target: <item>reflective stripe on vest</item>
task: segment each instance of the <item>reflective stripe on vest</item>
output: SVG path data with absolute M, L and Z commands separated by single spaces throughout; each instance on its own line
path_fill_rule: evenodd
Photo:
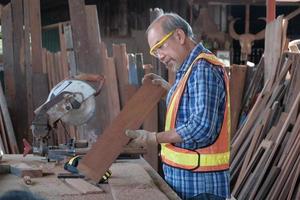
M 218 171 L 225 170 L 229 169 L 230 151 L 230 109 L 229 86 L 229 80 L 227 74 L 224 69 L 222 63 L 212 54 L 200 53 L 195 59 L 189 67 L 187 71 L 183 77 L 180 81 L 176 89 L 171 97 L 169 105 L 167 111 L 166 117 L 165 132 L 175 128 L 176 117 L 180 101 L 181 98 L 194 63 L 200 59 L 204 59 L 213 64 L 222 67 L 223 70 L 227 93 L 226 98 L 226 104 L 223 122 L 220 134 L 214 143 L 206 147 L 193 150 L 189 150 L 177 147 L 169 143 L 161 144 L 161 153 L 162 161 L 166 164 L 174 167 L 188 170 L 204 172 L 207 171 Z

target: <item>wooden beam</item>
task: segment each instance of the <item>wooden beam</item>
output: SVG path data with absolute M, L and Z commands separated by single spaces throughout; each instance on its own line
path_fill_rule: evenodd
M 28 111 L 27 97 L 27 93 L 26 80 L 29 77 L 26 77 L 26 72 L 24 60 L 25 42 L 23 24 L 24 17 L 23 1 L 21 0 L 11 0 L 12 9 L 13 29 L 13 52 L 14 64 L 13 68 L 15 81 L 16 97 L 23 97 L 21 102 L 16 100 L 20 98 L 13 99 L 16 101 L 15 107 L 16 109 L 13 117 L 13 121 L 16 134 L 17 140 L 21 147 L 23 137 L 27 137 L 29 132 L 28 119 L 27 113 Z
M 271 21 L 275 20 L 276 16 L 276 0 L 267 0 L 267 23 L 271 22 Z

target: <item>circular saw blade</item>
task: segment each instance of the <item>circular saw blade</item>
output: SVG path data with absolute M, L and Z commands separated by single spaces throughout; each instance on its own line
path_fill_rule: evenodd
M 95 98 L 94 96 L 90 96 L 81 104 L 79 109 L 74 109 L 70 111 L 61 118 L 62 121 L 69 124 L 77 126 L 87 123 L 89 120 L 93 115 L 95 111 Z

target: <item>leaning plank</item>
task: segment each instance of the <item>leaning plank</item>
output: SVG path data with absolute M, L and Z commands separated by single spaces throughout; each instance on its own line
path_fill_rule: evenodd
M 104 130 L 103 134 L 99 137 L 96 143 L 92 146 L 91 150 L 87 153 L 79 164 L 78 169 L 88 177 L 95 181 L 99 181 L 106 171 L 117 157 L 122 150 L 124 145 L 128 143 L 129 139 L 124 133 L 126 129 L 138 129 L 141 125 L 148 114 L 152 111 L 153 107 L 157 104 L 161 97 L 166 91 L 162 88 L 158 86 L 152 85 L 150 79 L 149 81 L 145 81 L 143 85 L 131 99 L 127 103 L 119 115 L 115 118 L 110 126 Z
M 239 121 L 239 118 L 241 110 L 242 99 L 244 90 L 244 86 L 246 77 L 247 67 L 242 65 L 232 65 L 230 69 L 230 75 L 231 73 L 230 80 L 230 93 L 231 113 L 231 132 L 232 138 L 235 133 L 237 129 Z
M 28 124 L 29 124 L 27 113 L 28 109 L 28 103 L 27 105 L 28 99 L 26 98 L 28 87 L 27 89 L 26 82 L 27 78 L 25 71 L 26 68 L 24 60 L 25 56 L 25 38 L 23 25 L 24 15 L 24 8 L 23 1 L 15 0 L 11 1 L 12 8 L 13 30 L 13 50 L 14 64 L 13 68 L 14 70 L 15 86 L 17 97 L 22 97 L 22 101 L 19 101 L 18 98 L 14 99 L 15 103 L 15 112 L 11 112 L 17 139 L 20 144 L 22 143 L 22 138 L 28 136 L 29 130 Z
M 283 16 L 279 16 L 277 19 L 270 23 L 266 25 L 266 31 L 265 50 L 264 56 L 265 58 L 265 71 L 264 73 L 265 77 L 265 81 L 270 80 L 271 84 L 273 84 L 277 69 L 280 57 L 281 57 L 282 44 L 281 42 L 283 35 L 282 33 L 283 21 Z M 273 42 L 275 41 L 280 41 L 280 42 Z
M 6 100 L 4 95 L 1 83 L 0 84 L 0 104 L 1 110 L 3 114 L 3 117 L 7 133 L 9 139 L 9 143 L 11 148 L 11 152 L 14 153 L 14 154 L 19 152 L 18 149 L 16 140 L 14 130 L 12 124 L 12 123 L 9 112 L 7 106 Z
M 30 0 L 32 1 L 28 1 L 30 13 L 30 29 L 31 35 L 32 55 L 32 72 L 35 73 L 42 73 L 42 43 L 41 24 L 40 1 L 38 0 Z M 37 94 L 35 95 L 39 95 L 41 94 Z
M 294 179 L 291 185 L 290 186 L 291 189 L 288 195 L 287 200 L 291 200 L 292 199 L 293 191 L 296 191 L 297 189 L 297 180 L 299 179 L 300 175 L 300 168 L 299 166 L 296 172 L 295 171 Z
M 70 16 L 72 28 L 72 35 L 75 55 L 77 68 L 80 72 L 90 72 L 91 68 L 92 67 L 96 67 L 91 65 L 91 60 L 95 58 L 93 54 L 90 50 L 89 40 L 88 35 L 88 27 L 86 19 L 85 5 L 85 1 L 84 0 L 80 0 L 74 1 L 68 0 Z
M 151 199 L 168 200 L 167 196 L 157 188 L 152 179 L 142 166 L 134 163 L 117 163 L 112 166 L 112 170 L 113 176 L 109 179 L 109 183 L 113 197 L 114 199 L 119 200 L 126 200 L 133 199 L 138 200 Z M 132 172 L 135 172 L 133 177 Z
M 126 87 L 128 84 L 128 59 L 126 49 L 126 45 L 124 44 L 116 45 L 118 44 L 113 44 L 112 49 L 113 47 L 113 55 L 115 63 L 116 71 L 118 82 L 118 88 L 120 99 L 120 103 L 122 108 L 125 105 L 126 101 Z
M 107 105 L 109 109 L 109 124 L 106 125 L 108 126 L 119 113 L 120 111 L 120 105 L 118 89 L 116 74 L 116 70 L 115 66 L 114 59 L 110 57 L 106 57 L 104 61 L 105 63 L 105 65 L 103 67 L 103 75 L 106 77 L 105 82 L 108 94 L 108 98 Z
M 145 120 L 143 124 L 143 129 L 150 131 L 157 132 L 158 130 L 158 106 L 155 106 L 151 112 L 149 114 Z M 147 152 L 144 156 L 145 160 L 151 165 L 153 169 L 158 170 L 158 146 L 157 144 L 153 144 L 151 145 L 147 144 Z M 144 65 L 145 74 L 151 73 L 152 67 L 152 65 L 148 64 L 150 65 Z
M 2 30 L 3 44 L 3 60 L 4 72 L 5 92 L 8 104 L 10 110 L 15 111 L 16 87 L 15 89 L 14 65 L 14 61 L 13 54 L 14 56 L 13 47 L 13 37 L 12 32 L 13 34 L 12 10 L 11 3 L 9 3 L 4 7 L 3 7 L 1 19 Z
M 4 146 L 5 150 L 4 153 L 9 153 L 10 149 L 9 145 L 8 141 L 9 142 L 6 136 L 7 132 L 6 134 L 6 131 L 3 119 L 2 112 L 0 115 L 0 133 Z
M 102 193 L 103 191 L 102 189 L 82 179 L 67 178 L 66 180 L 65 178 L 66 183 L 67 183 L 71 186 L 77 190 L 82 194 L 93 194 Z

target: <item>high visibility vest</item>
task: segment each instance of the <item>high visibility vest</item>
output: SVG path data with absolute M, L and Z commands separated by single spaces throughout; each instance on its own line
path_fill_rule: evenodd
M 230 109 L 229 86 L 229 80 L 226 72 L 224 68 L 222 63 L 212 54 L 204 53 L 200 53 L 192 63 L 183 77 L 180 81 L 176 89 L 171 97 L 170 102 L 167 109 L 166 117 L 165 132 L 175 128 L 176 117 L 177 115 L 178 107 L 188 79 L 193 67 L 194 63 L 200 59 L 204 59 L 209 62 L 217 66 L 221 67 L 224 73 L 224 78 L 226 86 L 226 105 L 225 109 L 223 122 L 221 130 L 217 138 L 214 143 L 206 147 L 201 148 L 194 150 L 190 150 L 177 147 L 170 143 L 165 143 L 161 144 L 161 156 L 163 163 L 174 167 L 193 171 L 198 172 L 203 172 L 220 171 L 229 169 L 230 155 Z

